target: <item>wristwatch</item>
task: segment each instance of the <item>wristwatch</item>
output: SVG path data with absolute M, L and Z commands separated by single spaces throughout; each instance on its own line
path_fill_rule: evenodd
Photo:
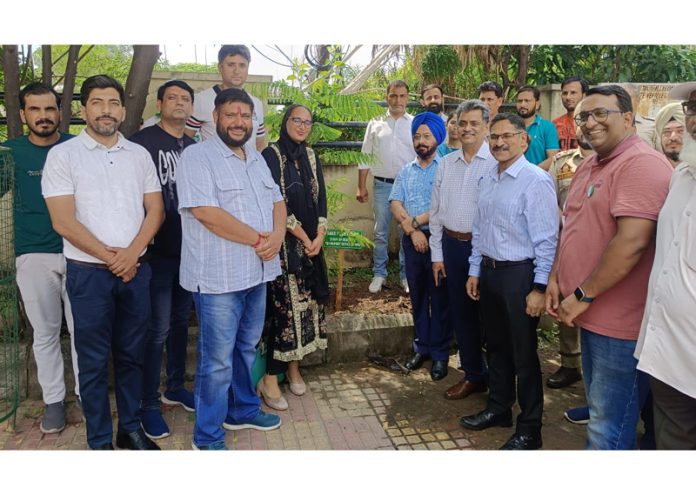
M 587 296 L 585 292 L 582 288 L 582 287 L 579 286 L 575 289 L 574 294 L 577 300 L 581 302 L 589 303 L 593 302 L 595 298 Z
M 547 285 L 539 283 L 534 283 L 533 285 L 533 289 L 543 294 L 546 290 L 547 289 Z
M 420 225 L 417 221 L 415 216 L 414 216 L 411 222 L 411 226 L 415 229 L 418 229 Z

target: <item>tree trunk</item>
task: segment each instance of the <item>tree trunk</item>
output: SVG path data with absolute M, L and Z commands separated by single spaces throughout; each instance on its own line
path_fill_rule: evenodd
M 518 70 L 517 74 L 516 83 L 518 88 L 525 85 L 528 71 L 529 59 L 529 55 L 530 45 L 518 45 Z
M 52 45 L 42 45 L 42 82 L 48 85 L 52 85 Z
M 63 92 L 61 100 L 61 122 L 59 128 L 60 132 L 64 133 L 68 132 L 72 115 L 72 98 L 74 93 L 78 59 L 81 45 L 70 45 L 68 51 L 68 58 L 63 83 Z
M 139 130 L 143 112 L 145 105 L 153 69 L 159 57 L 159 45 L 133 45 L 134 51 L 131 66 L 125 87 L 126 97 L 125 105 L 126 109 L 126 116 L 125 120 L 119 129 L 125 137 L 129 137 L 134 133 Z
M 9 139 L 15 138 L 22 135 L 22 123 L 19 114 L 19 93 L 20 89 L 19 74 L 18 45 L 3 45 L 3 64 L 5 87 L 5 107 L 7 118 L 7 131 Z

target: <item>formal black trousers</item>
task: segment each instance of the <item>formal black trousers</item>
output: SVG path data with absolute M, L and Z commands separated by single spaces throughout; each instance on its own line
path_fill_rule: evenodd
M 537 326 L 540 318 L 529 317 L 526 313 L 526 297 L 533 288 L 534 264 L 530 261 L 526 263 L 492 268 L 482 264 L 480 282 L 480 301 L 483 323 L 487 344 L 489 372 L 489 396 L 487 409 L 495 413 L 504 413 L 510 410 L 517 398 L 521 411 L 517 418 L 516 432 L 522 434 L 540 434 L 543 406 L 543 391 L 540 364 L 537 352 Z

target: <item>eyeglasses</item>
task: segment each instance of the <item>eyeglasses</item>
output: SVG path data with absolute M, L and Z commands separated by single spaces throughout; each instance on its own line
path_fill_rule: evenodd
M 696 115 L 696 100 L 691 100 L 687 101 L 683 101 L 681 104 L 683 109 L 684 114 L 689 116 Z
M 508 141 L 510 140 L 515 136 L 520 134 L 524 132 L 525 131 L 518 131 L 520 132 L 512 133 L 494 134 L 490 134 L 489 139 L 490 137 L 490 141 L 495 142 L 499 140 L 501 137 L 504 141 Z
M 597 108 L 590 111 L 582 111 L 577 114 L 574 118 L 575 123 L 579 126 L 585 125 L 589 119 L 589 116 L 592 116 L 597 123 L 601 123 L 605 122 L 608 118 L 609 114 L 613 113 L 617 113 L 621 114 L 625 112 L 618 110 L 611 110 L 604 108 Z
M 291 121 L 297 126 L 299 127 L 303 125 L 306 127 L 311 128 L 313 124 L 314 123 L 310 120 L 302 120 L 302 119 L 298 117 L 294 117 L 289 119 Z

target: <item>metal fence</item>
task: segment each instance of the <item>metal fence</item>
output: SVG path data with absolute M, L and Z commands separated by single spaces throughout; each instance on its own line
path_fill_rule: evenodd
M 19 371 L 20 367 L 19 350 L 19 321 L 17 289 L 15 278 L 13 230 L 14 163 L 9 149 L 0 147 L 0 422 L 15 416 L 20 397 L 19 388 Z

